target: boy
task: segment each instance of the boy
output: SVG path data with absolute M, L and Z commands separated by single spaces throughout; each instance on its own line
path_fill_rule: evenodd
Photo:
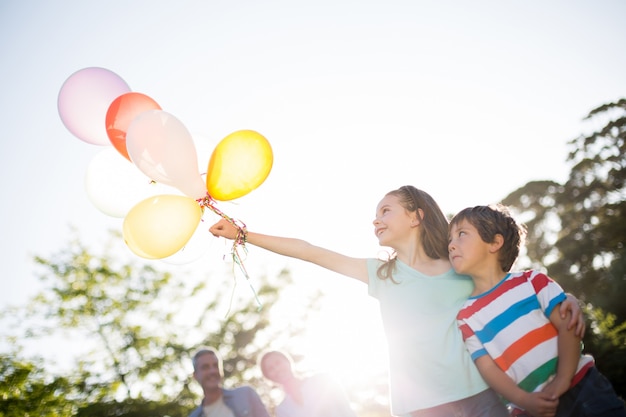
M 458 314 L 457 319 L 467 348 L 486 382 L 506 399 L 514 416 L 626 416 L 624 402 L 618 397 L 610 383 L 595 367 L 593 358 L 580 352 L 581 341 L 560 317 L 556 307 L 566 298 L 562 288 L 545 274 L 537 271 L 509 272 L 518 255 L 526 233 L 524 228 L 516 223 L 504 205 L 470 207 L 457 214 L 450 223 L 449 254 L 451 262 L 457 273 L 471 276 L 476 287 Z

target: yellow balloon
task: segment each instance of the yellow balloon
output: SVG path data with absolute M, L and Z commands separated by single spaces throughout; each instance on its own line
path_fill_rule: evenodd
M 220 141 L 212 153 L 209 163 L 206 180 L 208 194 L 215 200 L 226 201 L 241 197 L 249 193 L 263 183 L 269 174 L 273 163 L 273 155 L 271 147 L 267 139 L 256 131 L 248 130 L 240 130 L 230 134 Z
M 158 195 L 146 199 L 135 205 L 127 214 L 123 223 L 123 237 L 128 247 L 138 256 L 148 259 L 160 259 L 170 256 L 182 249 L 196 231 L 202 216 L 202 209 L 198 203 L 190 197 L 177 195 Z

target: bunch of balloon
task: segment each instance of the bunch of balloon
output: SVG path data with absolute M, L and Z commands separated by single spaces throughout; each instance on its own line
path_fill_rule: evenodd
M 245 226 L 217 209 L 216 202 L 232 200 L 244 196 L 262 184 L 270 173 L 273 162 L 272 150 L 267 139 L 257 132 L 250 130 L 235 131 L 221 140 L 211 154 L 205 180 L 200 173 L 196 150 L 192 137 L 184 125 L 174 116 L 162 110 L 156 101 L 144 94 L 132 92 L 124 80 L 111 71 L 102 68 L 92 67 L 75 72 L 64 83 L 58 96 L 58 108 L 61 119 L 70 132 L 87 143 L 98 145 L 111 145 L 126 161 L 119 158 L 113 163 L 110 152 L 94 158 L 86 176 L 87 191 L 91 201 L 106 214 L 123 218 L 123 239 L 133 253 L 147 259 L 162 259 L 170 257 L 183 248 L 196 231 L 206 208 L 228 220 L 238 227 L 242 237 L 233 243 L 233 258 L 248 278 L 237 248 L 245 244 Z M 120 188 L 131 183 L 129 166 L 138 168 L 143 175 L 135 182 L 150 185 L 150 191 L 120 193 Z M 110 204 L 113 194 L 126 194 L 125 204 Z M 162 188 L 155 188 L 154 184 L 177 188 L 183 195 L 172 195 Z M 112 182 L 113 172 L 126 174 Z M 139 202 L 133 201 L 128 195 L 141 198 Z
M 151 109 L 161 109 L 157 102 L 144 94 L 133 92 L 125 81 L 115 73 L 105 68 L 89 67 L 75 72 L 63 83 L 58 96 L 58 109 L 61 120 L 68 130 L 79 139 L 87 143 L 97 145 L 109 145 L 93 158 L 88 167 L 85 177 L 85 188 L 89 199 L 94 206 L 106 215 L 123 218 L 134 204 L 143 199 L 166 191 L 135 168 L 128 155 L 125 142 L 127 129 L 131 121 L 141 112 Z
M 148 198 L 135 205 L 125 217 L 123 225 L 123 234 L 125 242 L 134 253 L 145 258 L 160 259 L 170 256 L 184 247 L 194 233 L 201 220 L 203 211 L 197 200 L 206 197 L 207 190 L 198 168 L 196 150 L 191 136 L 185 127 L 176 117 L 162 110 L 147 110 L 135 117 L 128 127 L 126 135 L 126 146 L 130 159 L 138 169 L 155 182 L 177 188 L 185 195 L 161 195 Z
M 145 175 L 159 183 L 175 187 L 193 200 L 184 197 L 165 199 L 163 195 L 146 199 L 131 209 L 124 221 L 123 235 L 128 245 L 138 256 L 160 258 L 169 256 L 183 247 L 193 234 L 201 219 L 204 208 L 208 209 L 237 226 L 241 234 L 245 235 L 245 225 L 231 218 L 217 208 L 216 201 L 228 201 L 244 196 L 262 184 L 270 173 L 273 162 L 273 154 L 270 144 L 264 136 L 252 130 L 241 130 L 230 134 L 220 141 L 212 153 L 207 169 L 206 181 L 202 179 L 198 169 L 196 150 L 191 136 L 183 124 L 173 116 L 161 110 L 148 110 L 135 117 L 128 128 L 126 139 L 126 145 L 130 159 Z M 233 248 L 233 256 L 238 265 L 243 266 L 237 248 L 245 241 L 236 238 Z M 157 236 L 148 232 L 148 228 L 168 222 L 170 227 L 160 227 Z M 192 209 L 193 203 L 200 211 Z M 177 216 L 181 220 L 171 221 Z
M 129 130 L 133 122 L 143 113 L 151 111 L 161 112 L 161 108 L 156 101 L 144 94 L 133 92 L 125 81 L 115 73 L 105 68 L 89 67 L 75 72 L 63 83 L 58 98 L 58 109 L 61 120 L 69 131 L 80 140 L 95 145 L 111 145 L 125 160 L 113 158 L 108 147 L 92 160 L 85 177 L 86 190 L 91 202 L 104 213 L 116 217 L 124 217 L 123 231 L 124 239 L 131 251 L 144 258 L 159 259 L 172 255 L 184 246 L 199 224 L 202 210 L 195 200 L 207 191 L 198 172 L 195 150 L 191 151 L 196 169 L 194 186 L 202 185 L 202 192 L 195 191 L 191 197 L 165 194 L 167 190 L 155 184 L 176 185 L 175 181 L 186 181 L 168 171 L 160 172 L 160 176 L 153 175 L 155 169 L 150 170 L 144 160 L 161 151 L 160 143 L 156 143 L 154 149 L 149 148 L 150 155 L 141 155 L 143 143 L 148 139 L 140 129 L 151 129 L 150 125 L 139 124 L 135 136 L 135 146 L 138 150 L 134 161 L 130 155 L 128 149 Z M 187 137 L 183 138 L 168 150 L 175 159 L 182 151 L 184 159 L 190 151 Z M 183 126 L 176 120 L 171 124 L 176 130 L 170 135 L 187 134 Z M 158 129 L 160 120 L 151 121 L 153 129 Z M 189 164 L 185 158 L 181 163 Z

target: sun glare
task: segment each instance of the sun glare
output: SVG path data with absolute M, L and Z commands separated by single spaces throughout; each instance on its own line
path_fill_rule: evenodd
M 329 372 L 349 390 L 351 386 L 362 385 L 366 381 L 378 378 L 385 374 L 388 365 L 386 341 L 379 314 L 377 301 L 367 295 L 362 283 L 347 283 L 358 286 L 360 291 L 356 295 L 351 290 L 343 288 L 326 295 L 318 311 L 311 312 L 305 324 L 306 332 L 294 345 L 303 359 L 297 364 L 297 369 L 306 373 Z

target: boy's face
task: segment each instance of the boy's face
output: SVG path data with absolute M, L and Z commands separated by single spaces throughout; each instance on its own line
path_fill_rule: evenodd
M 490 250 L 492 246 L 482 240 L 477 230 L 472 224 L 465 220 L 461 221 L 452 225 L 450 229 L 448 250 L 450 262 L 457 273 L 473 276 L 477 275 L 487 267 L 493 258 L 493 254 Z

